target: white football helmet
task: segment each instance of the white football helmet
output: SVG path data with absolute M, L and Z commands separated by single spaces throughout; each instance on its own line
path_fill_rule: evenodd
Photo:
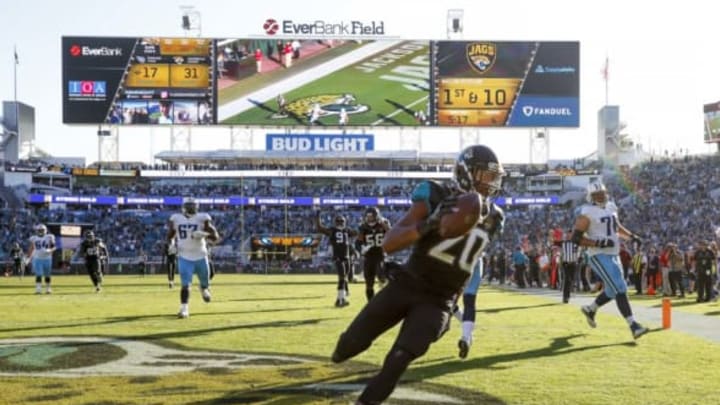
M 604 184 L 600 181 L 596 181 L 588 184 L 587 189 L 586 199 L 589 203 L 601 206 L 604 206 L 607 202 L 608 198 L 607 194 L 607 190 Z
M 43 224 L 39 224 L 35 226 L 35 231 L 37 235 L 42 236 L 46 235 L 47 233 L 47 227 Z

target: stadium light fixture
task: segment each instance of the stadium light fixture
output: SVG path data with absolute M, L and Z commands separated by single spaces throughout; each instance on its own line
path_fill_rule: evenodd
M 452 40 L 452 37 L 461 37 L 463 34 L 464 25 L 463 22 L 464 10 L 460 9 L 449 9 L 447 15 L 447 28 L 448 38 Z

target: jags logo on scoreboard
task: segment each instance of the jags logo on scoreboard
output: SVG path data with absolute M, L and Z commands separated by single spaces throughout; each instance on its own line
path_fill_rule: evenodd
M 497 54 L 497 48 L 496 44 L 487 42 L 472 42 L 466 45 L 466 56 L 469 63 L 473 69 L 480 73 L 485 73 L 489 71 L 495 63 Z
M 357 104 L 355 96 L 349 93 L 342 94 L 324 94 L 305 97 L 291 101 L 285 106 L 284 111 L 280 111 L 272 115 L 271 118 L 276 119 L 286 118 L 289 116 L 293 116 L 297 118 L 309 117 L 316 109 L 320 117 L 339 115 L 343 108 L 347 114 L 356 114 L 366 112 L 370 110 L 369 106 L 362 104 Z

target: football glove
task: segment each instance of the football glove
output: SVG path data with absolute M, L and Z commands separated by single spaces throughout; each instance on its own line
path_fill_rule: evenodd
M 487 231 L 490 238 L 494 238 L 502 233 L 504 228 L 505 215 L 503 211 L 498 207 L 494 204 L 490 204 L 490 208 L 489 212 L 483 222 L 483 227 Z
M 197 231 L 193 231 L 191 235 L 193 239 L 201 239 L 205 238 L 210 235 L 210 233 L 205 231 L 199 230 L 195 230 Z
M 595 246 L 601 248 L 607 248 L 614 247 L 615 245 L 614 241 L 611 239 L 601 239 L 595 241 Z

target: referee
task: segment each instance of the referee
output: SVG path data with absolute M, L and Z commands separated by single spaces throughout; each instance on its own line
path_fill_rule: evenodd
M 562 289 L 563 299 L 563 303 L 569 303 L 569 300 L 577 266 L 579 256 L 578 247 L 571 239 L 573 230 L 569 228 L 565 240 L 559 241 L 559 244 L 561 248 L 561 256 L 563 276 L 563 285 Z

